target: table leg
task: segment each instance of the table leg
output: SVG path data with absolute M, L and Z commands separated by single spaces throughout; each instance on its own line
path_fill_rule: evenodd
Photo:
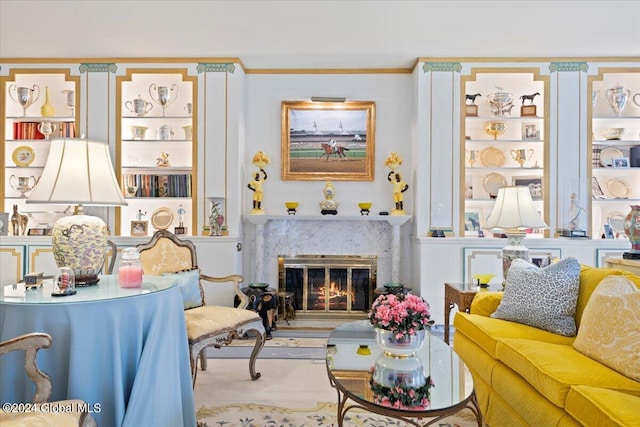
M 449 297 L 445 295 L 444 318 L 444 339 L 445 343 L 449 344 L 450 330 L 450 313 L 454 306 L 454 302 L 450 301 Z

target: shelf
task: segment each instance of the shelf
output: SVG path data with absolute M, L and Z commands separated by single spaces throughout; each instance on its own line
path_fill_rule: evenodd
M 75 122 L 76 118 L 74 117 L 60 117 L 56 116 L 52 117 L 32 116 L 22 116 L 18 117 L 14 116 L 6 117 L 7 121 L 8 120 L 20 122 L 57 122 L 55 123 L 62 122 Z
M 465 139 L 466 142 L 479 143 L 499 143 L 497 144 L 506 143 L 514 143 L 518 144 L 525 143 L 541 143 L 546 142 L 543 140 L 529 140 L 515 139 L 511 140 L 499 139 L 495 140 L 491 139 L 492 140 L 486 139 Z
M 183 139 L 171 139 L 167 140 L 155 139 L 122 139 L 123 144 L 124 143 L 137 143 L 135 144 L 142 143 L 191 143 L 192 141 L 193 140 Z
M 517 121 L 538 120 L 544 120 L 544 117 L 538 116 L 465 116 L 465 120 L 478 121 Z
M 163 120 L 184 119 L 188 119 L 192 120 L 193 117 L 188 115 L 170 116 L 154 116 L 147 115 L 143 116 L 123 116 L 122 119 L 129 120 Z M 154 105 L 154 108 L 158 107 Z
M 159 175 L 174 174 L 183 174 L 192 172 L 192 168 L 188 166 L 165 167 L 151 166 L 146 167 L 144 166 L 122 166 L 123 173 L 134 173 L 135 171 L 139 171 L 145 174 Z

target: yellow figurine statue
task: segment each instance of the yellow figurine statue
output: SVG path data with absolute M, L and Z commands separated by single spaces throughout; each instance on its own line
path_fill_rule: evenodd
M 391 215 L 405 215 L 403 204 L 403 193 L 408 190 L 409 187 L 407 183 L 403 181 L 400 173 L 395 171 L 402 163 L 402 158 L 394 152 L 391 152 L 389 156 L 385 161 L 385 165 L 391 169 L 387 177 L 388 181 L 392 183 L 393 189 L 394 208 L 391 213 Z
M 253 191 L 252 211 L 251 212 L 252 215 L 264 215 L 265 212 L 262 206 L 263 198 L 263 184 L 268 178 L 265 168 L 270 161 L 269 157 L 263 151 L 257 151 L 251 162 L 260 170 L 252 175 L 252 181 L 247 184 L 248 188 Z

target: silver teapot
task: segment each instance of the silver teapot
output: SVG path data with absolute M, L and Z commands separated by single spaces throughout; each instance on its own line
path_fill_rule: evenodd
M 624 109 L 629 98 L 631 94 L 630 90 L 618 84 L 614 87 L 607 90 L 606 94 L 609 104 L 613 110 L 615 114 L 619 117 Z

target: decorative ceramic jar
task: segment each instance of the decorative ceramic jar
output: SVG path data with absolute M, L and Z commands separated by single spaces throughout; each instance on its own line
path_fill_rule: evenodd
M 417 330 L 413 335 L 406 334 L 399 337 L 398 338 L 397 333 L 381 328 L 374 328 L 376 335 L 376 341 L 386 354 L 391 356 L 398 357 L 414 355 L 422 346 L 427 332 L 425 329 Z
M 640 205 L 631 205 L 631 210 L 624 220 L 624 227 L 625 233 L 631 243 L 632 247 L 631 251 L 623 253 L 623 258 L 628 259 L 640 259 Z

